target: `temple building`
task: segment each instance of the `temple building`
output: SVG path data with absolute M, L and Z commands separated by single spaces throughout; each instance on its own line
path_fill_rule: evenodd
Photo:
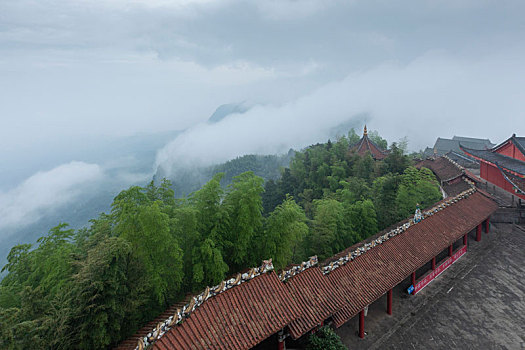
M 444 197 L 455 196 L 468 189 L 469 185 L 465 180 L 466 179 L 472 182 L 476 183 L 480 180 L 470 172 L 460 163 L 447 155 L 443 156 L 444 157 L 430 158 L 426 159 L 415 164 L 416 168 L 420 169 L 423 167 L 430 169 L 435 175 L 440 185 Z
M 461 148 L 466 147 L 470 149 L 481 150 L 485 150 L 490 149 L 495 146 L 489 139 L 472 138 L 470 137 L 455 136 L 451 139 L 449 139 L 438 137 L 432 149 L 424 150 L 427 152 L 431 150 L 433 154 L 432 155 L 438 156 L 442 156 L 451 152 L 461 155 L 466 155 Z
M 478 150 L 466 147 L 462 145 L 462 150 L 468 155 L 480 161 L 480 177 L 493 184 L 522 199 L 525 199 L 525 137 L 517 137 L 514 133 L 510 138 L 490 150 Z
M 349 151 L 354 152 L 362 156 L 369 154 L 376 160 L 380 160 L 385 158 L 387 156 L 388 152 L 380 147 L 369 138 L 366 125 L 364 127 L 363 137 L 355 144 L 350 147 Z

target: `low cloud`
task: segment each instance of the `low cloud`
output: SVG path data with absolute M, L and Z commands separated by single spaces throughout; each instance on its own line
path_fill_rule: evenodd
M 515 125 L 515 120 L 525 120 L 525 92 L 520 77 L 524 76 L 525 70 L 517 52 L 508 52 L 483 57 L 476 61 L 466 60 L 437 52 L 424 55 L 406 65 L 384 64 L 369 70 L 348 75 L 345 79 L 327 84 L 311 93 L 279 106 L 257 106 L 242 114 L 230 115 L 217 124 L 202 123 L 186 131 L 158 152 L 156 164 L 162 168 L 168 176 L 176 169 L 191 166 L 202 166 L 225 161 L 240 155 L 249 153 L 268 154 L 286 152 L 290 147 L 299 148 L 328 138 L 332 128 L 356 116 L 369 115 L 368 124 L 391 142 L 408 135 L 411 150 L 417 150 L 433 143 L 436 137 L 458 135 L 478 137 L 490 137 L 495 143 L 515 132 L 525 134 L 521 125 Z M 490 127 L 496 125 L 513 125 L 507 129 Z
M 55 167 L 48 171 L 39 172 L 30 177 L 14 188 L 4 193 L 0 193 L 0 230 L 18 228 L 34 223 L 50 212 L 71 203 L 98 181 L 103 178 L 103 170 L 96 164 L 90 164 L 82 162 L 75 161 Z
M 466 59 L 461 65 L 477 64 L 479 57 L 516 47 L 524 49 L 523 15 L 525 3 L 521 1 L 504 2 L 463 0 L 451 2 L 422 1 L 414 2 L 307 0 L 216 1 L 208 0 L 89 0 L 77 1 L 55 0 L 0 1 L 0 94 L 3 98 L 0 108 L 2 123 L 0 131 L 1 164 L 9 153 L 13 159 L 37 152 L 52 139 L 68 145 L 65 135 L 75 138 L 93 135 L 122 136 L 136 133 L 184 129 L 204 120 L 220 104 L 239 101 L 250 101 L 271 107 L 260 107 L 269 112 L 281 109 L 291 111 L 302 98 L 313 98 L 327 86 L 356 77 L 370 75 L 381 66 L 394 61 L 400 73 L 428 51 L 439 50 Z M 345 119 L 361 108 L 340 109 Z M 406 90 L 403 81 L 397 80 L 393 90 Z M 358 97 L 347 94 L 338 98 L 355 101 Z M 351 87 L 342 83 L 338 85 L 343 93 Z M 497 63 L 503 71 L 507 63 L 504 59 Z M 15 169 L 10 157 L 9 164 L 1 168 Z M 483 84 L 495 86 L 486 79 Z M 0 177 L 7 171 L 0 169 Z M 376 86 L 368 83 L 364 88 Z
M 335 1 L 327 0 L 320 1 L 316 0 L 305 0 L 300 2 L 293 0 L 265 0 L 267 1 L 262 1 L 255 4 L 262 16 L 269 19 L 276 20 L 295 20 L 308 18 L 308 17 L 317 15 L 325 9 L 334 5 L 335 5 Z

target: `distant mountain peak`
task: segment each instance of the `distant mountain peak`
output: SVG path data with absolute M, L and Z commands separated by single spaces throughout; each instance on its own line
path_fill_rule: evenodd
M 236 103 L 224 104 L 218 107 L 208 120 L 208 123 L 214 124 L 222 120 L 229 115 L 238 113 L 241 114 L 247 111 L 250 108 L 243 102 L 241 103 Z

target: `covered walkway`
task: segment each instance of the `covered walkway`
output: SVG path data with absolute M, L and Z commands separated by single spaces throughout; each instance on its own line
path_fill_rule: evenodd
M 194 298 L 192 302 L 169 318 L 161 322 L 145 337 L 139 339 L 137 349 L 150 344 L 156 349 L 248 349 L 271 337 L 276 343 L 275 348 L 283 348 L 287 337 L 297 339 L 327 322 L 331 322 L 339 328 L 357 315 L 359 320 L 359 337 L 365 337 L 365 308 L 386 297 L 385 313 L 395 313 L 397 309 L 387 302 L 393 298 L 392 289 L 399 285 L 404 289 L 406 281 L 417 288 L 418 281 L 424 278 L 425 269 L 432 268 L 432 260 L 437 257 L 436 268 L 440 267 L 440 259 L 444 257 L 443 264 L 448 264 L 463 251 L 466 234 L 475 231 L 474 240 L 482 239 L 482 227 L 489 228 L 488 219 L 497 208 L 497 204 L 484 193 L 473 189 L 452 198 L 447 198 L 428 211 L 423 213 L 424 219 L 416 223 L 411 220 L 399 223 L 399 227 L 379 234 L 344 251 L 318 266 L 315 258 L 278 275 L 266 267 L 252 270 L 207 290 Z

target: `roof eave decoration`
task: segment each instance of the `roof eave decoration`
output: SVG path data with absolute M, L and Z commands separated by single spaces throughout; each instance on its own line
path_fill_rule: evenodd
M 525 156 L 525 149 L 522 145 L 517 139 L 515 134 L 513 134 L 512 139 L 513 142 L 516 147 L 517 148 L 519 149 L 521 153 Z
M 279 275 L 279 279 L 282 281 L 285 281 L 294 276 L 318 264 L 318 258 L 317 256 L 313 256 L 307 261 L 303 262 L 299 265 L 297 265 L 287 270 L 283 270 Z
M 496 162 L 496 165 L 497 167 L 500 171 L 505 180 L 510 183 L 515 190 L 515 192 L 521 194 L 525 195 L 525 192 L 510 179 L 505 173 L 501 166 Z
M 452 161 L 454 161 L 448 157 L 447 154 L 450 153 L 451 153 L 457 156 L 458 157 L 470 162 L 476 163 L 480 163 L 476 159 L 470 158 L 453 151 L 449 151 L 448 153 L 443 156 Z M 461 145 L 460 146 L 461 148 Z
M 511 137 L 499 144 L 495 146 L 489 151 L 494 152 L 495 152 L 509 143 L 513 143 L 520 151 L 525 157 L 525 149 L 516 138 L 516 134 L 513 134 Z
M 219 284 L 213 287 L 208 287 L 199 295 L 192 297 L 189 303 L 183 307 L 176 310 L 174 314 L 164 321 L 159 322 L 155 328 L 145 336 L 138 339 L 138 343 L 135 350 L 142 350 L 153 344 L 157 340 L 161 338 L 165 333 L 178 324 L 184 319 L 190 316 L 192 312 L 210 298 L 226 291 L 234 287 L 250 280 L 260 275 L 273 270 L 272 258 L 268 260 L 264 260 L 260 267 L 253 268 L 243 274 L 239 273 L 236 277 L 223 281 Z
M 443 182 L 447 182 L 456 179 L 457 177 L 465 175 L 465 168 L 450 158 L 445 154 L 445 155 L 441 156 L 446 159 L 452 164 L 458 168 L 461 172 L 461 174 L 454 176 L 448 179 L 440 180 Z
M 468 179 L 463 177 L 462 180 L 466 182 L 470 187 L 469 189 L 464 191 L 457 195 L 441 202 L 441 203 L 424 212 L 416 211 L 415 217 L 404 224 L 367 243 L 366 243 L 338 259 L 330 263 L 322 268 L 324 274 L 327 274 L 355 259 L 369 250 L 404 232 L 414 225 L 416 225 L 425 219 L 454 204 L 463 199 L 467 198 L 478 190 L 477 189 L 473 182 Z M 464 169 L 458 164 L 449 159 L 454 165 L 461 169 Z
M 497 159 L 491 159 L 485 154 L 475 154 L 480 151 L 478 151 L 466 148 L 462 148 L 466 153 L 474 158 L 494 166 L 495 167 L 502 167 L 507 171 L 517 176 L 521 177 L 525 175 L 525 168 L 518 169 L 513 166 L 520 166 L 525 163 L 525 161 L 518 159 L 502 154 L 495 152 L 487 151 L 483 151 L 490 155 L 493 155 Z M 510 164 L 504 164 L 500 162 L 504 160 Z

